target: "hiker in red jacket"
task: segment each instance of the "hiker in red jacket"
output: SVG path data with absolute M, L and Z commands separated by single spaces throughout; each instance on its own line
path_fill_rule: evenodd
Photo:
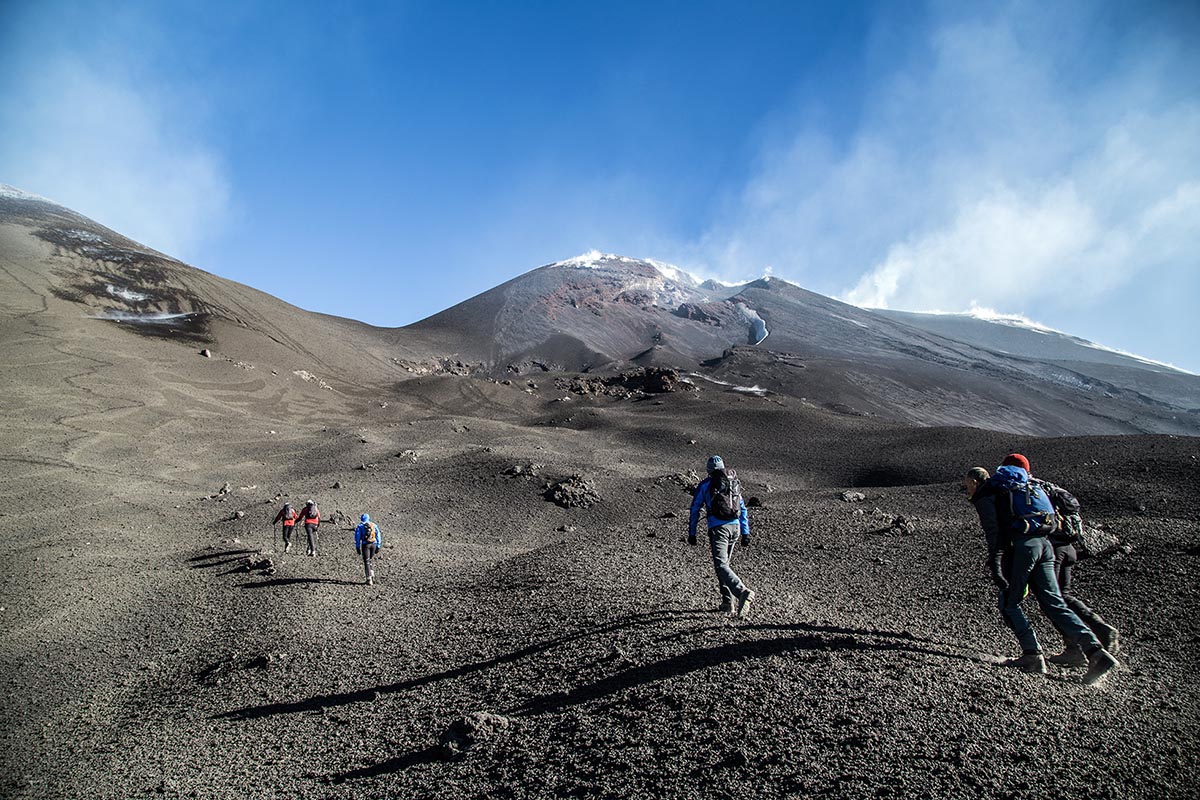
M 273 525 L 282 521 L 283 527 L 283 536 L 285 547 L 285 553 L 290 552 L 291 539 L 293 531 L 299 516 L 290 503 L 286 503 L 273 520 Z
M 313 557 L 317 557 L 317 535 L 320 522 L 320 513 L 314 501 L 310 499 L 301 513 L 300 518 L 304 526 L 307 536 L 307 556 Z

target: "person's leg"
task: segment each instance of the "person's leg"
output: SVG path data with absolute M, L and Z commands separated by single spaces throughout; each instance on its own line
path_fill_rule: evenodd
M 283 525 L 283 539 L 285 547 L 284 553 L 290 552 L 291 540 L 293 530 L 293 526 Z
M 1119 665 L 1117 659 L 1106 650 L 1095 634 L 1067 606 L 1058 590 L 1053 571 L 1054 556 L 1050 543 L 1042 539 L 1043 545 L 1040 560 L 1031 575 L 1032 585 L 1043 611 L 1053 622 L 1058 629 L 1066 632 L 1087 656 L 1088 668 L 1083 680 L 1086 685 L 1096 685 Z
M 1077 562 L 1078 556 L 1073 545 L 1068 544 L 1062 547 L 1055 547 L 1056 565 L 1059 561 L 1061 552 L 1062 567 L 1058 569 L 1059 586 L 1064 602 L 1098 638 L 1104 648 L 1115 655 L 1119 648 L 1119 632 L 1072 592 L 1072 569 Z
M 1030 586 L 1043 612 L 1056 628 L 1066 636 L 1071 643 L 1079 645 L 1087 655 L 1102 645 L 1095 635 L 1066 604 L 1060 592 L 1055 575 L 1055 559 L 1052 545 L 1044 538 L 1031 541 L 1037 542 L 1036 556 L 1029 575 Z
M 371 578 L 371 566 L 370 561 L 372 553 L 372 546 L 364 543 L 360 548 L 364 567 L 364 581 L 370 584 Z
M 1068 606 L 1074 610 L 1072 604 L 1073 600 L 1069 593 L 1072 579 L 1072 569 L 1077 560 L 1077 556 L 1074 547 L 1067 543 L 1052 543 L 1054 554 L 1054 573 L 1061 595 Z M 1047 658 L 1048 662 L 1061 666 L 1080 667 L 1088 665 L 1087 658 L 1078 644 L 1074 643 L 1067 632 L 1058 630 L 1063 640 L 1063 648 L 1061 652 Z
M 1009 587 L 1000 596 L 1001 611 L 1006 621 L 1015 634 L 1025 654 L 1037 654 L 1042 652 L 1034 631 L 1021 606 L 1030 578 L 1040 552 L 1040 546 L 1030 539 L 1017 539 L 1014 543 L 1012 551 L 1012 565 L 1008 575 Z
M 741 598 L 746 594 L 747 590 L 740 578 L 732 569 L 730 565 L 730 557 L 732 550 L 732 542 L 738 534 L 739 527 L 735 524 L 718 526 L 709 529 L 710 545 L 714 564 L 714 568 L 721 592 L 723 604 L 727 597 L 731 603 L 734 598 Z
M 309 523 L 305 523 L 305 529 L 307 541 L 307 554 L 314 557 L 316 553 L 316 526 Z

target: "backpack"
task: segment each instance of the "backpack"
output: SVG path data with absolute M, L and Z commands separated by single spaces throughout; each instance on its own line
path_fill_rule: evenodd
M 315 503 L 311 506 L 307 506 L 302 514 L 303 520 L 306 524 L 314 524 L 309 522 L 309 520 L 319 521 L 320 517 L 319 510 Z
M 1050 482 L 1032 479 L 1032 482 L 1040 486 L 1047 494 L 1056 513 L 1058 525 L 1058 530 L 1050 536 L 1055 542 L 1067 544 L 1075 542 L 1083 533 L 1083 524 L 1080 512 L 1081 506 L 1078 500 L 1068 491 Z
M 989 482 L 1007 496 L 1009 504 L 1009 516 L 1012 532 L 1018 535 L 1047 536 L 1058 530 L 1058 517 L 1048 494 L 1040 483 L 1031 481 L 1026 471 L 1020 467 L 1010 466 L 1000 466 Z
M 377 527 L 374 522 L 366 522 L 361 524 L 364 528 L 363 535 L 361 541 L 361 546 L 375 546 L 377 541 Z
M 715 474 L 710 480 L 708 491 L 708 514 L 714 518 L 724 520 L 734 520 L 740 517 L 742 502 L 741 486 L 734 470 Z

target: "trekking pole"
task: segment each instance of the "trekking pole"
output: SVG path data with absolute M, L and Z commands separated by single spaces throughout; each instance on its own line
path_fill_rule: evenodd
M 273 553 L 277 552 L 277 544 L 278 530 L 277 525 L 273 523 Z

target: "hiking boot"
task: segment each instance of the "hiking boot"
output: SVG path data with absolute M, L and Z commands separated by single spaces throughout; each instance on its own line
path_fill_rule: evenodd
M 1086 656 L 1079 645 L 1067 645 L 1061 653 L 1048 657 L 1046 661 L 1052 664 L 1069 667 L 1083 667 L 1088 665 L 1088 660 Z
M 749 614 L 750 607 L 756 598 L 756 593 L 752 590 L 747 590 L 746 594 L 739 599 L 737 604 L 736 617 L 745 619 Z
M 1102 648 L 1092 653 L 1088 659 L 1088 670 L 1084 677 L 1083 682 L 1090 687 L 1099 683 L 1106 675 L 1117 667 L 1120 662 L 1106 650 Z
M 284 553 L 289 553 L 290 551 L 291 543 L 289 542 L 285 542 L 285 548 Z
M 732 598 L 724 598 L 717 609 L 719 613 L 732 613 L 734 609 L 734 604 Z
M 1005 660 L 1000 663 L 1001 666 L 1014 667 L 1024 672 L 1032 674 L 1045 674 L 1047 670 L 1045 658 L 1041 652 L 1035 653 L 1026 653 L 1019 657 Z
M 1113 655 L 1118 654 L 1120 649 L 1118 629 L 1106 623 L 1100 623 L 1094 631 L 1104 650 Z

